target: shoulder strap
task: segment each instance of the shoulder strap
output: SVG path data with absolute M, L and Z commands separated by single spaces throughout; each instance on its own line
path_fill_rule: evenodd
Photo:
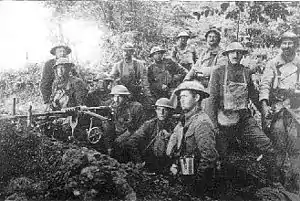
M 141 77 L 141 74 L 140 76 L 141 72 L 140 73 L 141 69 L 138 68 L 138 64 L 137 60 L 133 60 L 133 68 L 134 66 L 135 76 L 136 82 L 140 82 L 139 81 Z

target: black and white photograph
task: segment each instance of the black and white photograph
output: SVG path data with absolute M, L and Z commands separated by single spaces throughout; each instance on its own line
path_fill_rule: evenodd
M 218 1 L 176 0 L 85 0 L 11 1 L 0 1 L 0 201 L 255 201 L 300 201 L 300 1 Z

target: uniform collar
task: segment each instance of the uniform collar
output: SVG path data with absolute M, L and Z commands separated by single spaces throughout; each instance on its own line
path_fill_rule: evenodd
M 212 47 L 208 45 L 206 47 L 206 52 L 210 52 L 213 53 L 218 54 L 218 53 L 220 50 L 221 49 L 219 45 L 215 47 Z
M 197 114 L 199 114 L 203 111 L 202 110 L 200 105 L 195 106 L 191 111 L 190 111 L 184 115 L 185 119 L 185 126 L 189 125 Z

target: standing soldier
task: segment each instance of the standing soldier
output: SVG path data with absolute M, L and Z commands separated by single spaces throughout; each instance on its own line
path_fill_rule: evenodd
M 221 47 L 219 45 L 221 39 L 221 35 L 218 29 L 212 28 L 205 35 L 205 37 L 207 45 L 201 52 L 200 56 L 196 63 L 185 77 L 185 80 L 199 79 L 200 82 L 207 88 L 213 66 L 215 66 L 219 60 L 220 54 L 222 51 Z
M 151 49 L 150 55 L 154 60 L 153 64 L 150 65 L 148 69 L 148 78 L 151 92 L 155 99 L 158 99 L 162 97 L 170 97 L 172 92 L 182 81 L 187 71 L 184 67 L 182 67 L 175 62 L 170 59 L 164 58 L 163 55 L 166 51 L 160 47 L 156 46 Z
M 300 81 L 299 75 L 300 69 L 300 57 L 296 56 L 296 51 L 299 45 L 299 40 L 296 34 L 289 32 L 285 32 L 281 38 L 281 45 L 280 47 L 282 51 L 274 58 L 268 62 L 264 71 L 260 87 L 260 99 L 262 110 L 262 120 L 263 128 L 266 128 L 266 118 L 270 112 L 270 106 L 274 106 L 279 102 L 289 99 L 290 105 L 293 108 L 297 108 L 300 106 L 299 97 L 295 96 L 295 90 Z
M 296 51 L 299 46 L 299 39 L 297 35 L 289 31 L 282 34 L 280 44 L 281 52 L 274 58 L 268 62 L 262 77 L 260 88 L 260 98 L 262 113 L 262 125 L 265 131 L 269 133 L 273 140 L 275 145 L 279 152 L 278 155 L 282 157 L 280 163 L 285 164 L 289 164 L 289 166 L 282 166 L 282 168 L 288 168 L 283 171 L 285 172 L 290 172 L 284 176 L 289 176 L 284 181 L 293 181 L 293 185 L 289 184 L 290 189 L 299 193 L 300 185 L 300 165 L 299 167 L 300 140 L 299 136 L 300 132 L 299 114 L 300 100 L 300 57 L 296 55 Z M 271 123 L 270 127 L 268 127 L 268 118 L 270 118 Z
M 187 191 L 194 193 L 203 195 L 204 192 L 211 179 L 218 155 L 216 148 L 215 133 L 213 124 L 208 116 L 201 108 L 201 101 L 209 96 L 202 84 L 196 81 L 185 81 L 179 85 L 175 92 L 180 98 L 181 107 L 184 113 L 184 117 L 176 126 L 173 133 L 170 138 L 167 149 L 167 155 L 179 160 L 181 177 L 185 184 Z M 177 165 L 175 163 L 171 168 L 172 174 L 177 174 Z
M 115 136 L 116 138 L 114 144 L 115 144 L 114 153 L 113 155 L 121 162 L 128 162 L 129 158 L 125 149 L 124 150 L 124 146 L 132 134 L 141 126 L 144 121 L 144 113 L 143 106 L 138 102 L 131 101 L 129 98 L 130 92 L 125 86 L 121 85 L 117 85 L 112 88 L 110 95 L 113 95 L 113 102 L 112 106 L 114 119 L 115 129 Z
M 177 40 L 178 38 L 177 44 L 173 47 L 171 55 L 172 56 L 172 60 L 178 63 L 184 67 L 188 70 L 190 70 L 192 66 L 196 63 L 197 59 L 197 53 L 194 45 L 192 45 L 188 44 L 188 40 L 190 37 L 190 35 L 185 31 L 178 33 Z
M 147 70 L 145 67 L 143 62 L 139 60 L 137 60 L 133 58 L 134 48 L 133 44 L 129 43 L 125 43 L 122 47 L 123 53 L 123 59 L 119 62 L 114 65 L 111 72 L 111 77 L 115 80 L 116 84 L 120 85 L 124 85 L 130 92 L 131 93 L 134 100 L 138 101 L 144 104 L 145 101 L 150 99 L 151 95 L 150 93 L 148 80 L 147 77 Z M 151 104 L 153 103 L 148 103 Z
M 150 120 L 145 122 L 135 133 L 129 140 L 127 144 L 130 146 L 131 151 L 134 162 L 139 162 L 146 161 L 146 167 L 150 172 L 163 173 L 169 173 L 170 164 L 170 160 L 166 156 L 166 150 L 167 144 L 175 125 L 172 121 L 171 117 L 173 108 L 168 98 L 161 98 L 156 101 L 156 117 Z
M 42 75 L 40 87 L 41 92 L 44 103 L 44 104 L 48 105 L 46 106 L 46 110 L 48 110 L 50 105 L 50 97 L 52 93 L 52 86 L 55 76 L 54 70 L 53 67 L 56 63 L 56 60 L 60 58 L 65 58 L 71 53 L 71 49 L 67 46 L 62 45 L 58 45 L 58 46 L 53 47 L 50 51 L 51 54 L 55 56 L 55 58 L 48 60 L 45 64 L 42 71 Z
M 268 166 L 269 170 L 270 176 L 276 176 L 274 173 L 278 170 L 275 161 L 276 154 L 272 142 L 260 128 L 257 122 L 252 115 L 248 105 L 250 98 L 255 104 L 258 97 L 253 83 L 251 77 L 250 69 L 244 67 L 240 62 L 243 56 L 249 52 L 238 42 L 234 42 L 229 44 L 223 54 L 228 59 L 227 63 L 219 65 L 213 70 L 211 78 L 210 89 L 209 109 L 208 113 L 214 124 L 219 130 L 217 137 L 217 147 L 222 160 L 227 156 L 229 148 L 235 148 L 230 146 L 236 138 L 241 140 L 244 144 L 248 144 L 264 155 L 269 162 Z
M 52 86 L 52 93 L 50 98 L 51 108 L 54 110 L 59 110 L 63 108 L 69 107 L 73 107 L 81 105 L 84 105 L 86 96 L 88 92 L 86 84 L 79 78 L 70 75 L 71 68 L 75 65 L 66 58 L 58 58 L 53 68 L 55 75 L 55 79 Z

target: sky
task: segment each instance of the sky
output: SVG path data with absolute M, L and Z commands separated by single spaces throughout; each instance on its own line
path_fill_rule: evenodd
M 24 68 L 26 63 L 39 63 L 51 58 L 52 56 L 49 52 L 54 45 L 50 40 L 51 30 L 54 31 L 58 29 L 52 28 L 55 26 L 51 20 L 51 9 L 43 7 L 42 3 L 37 1 L 1 1 L 0 4 L 0 55 L 0 70 L 15 69 Z M 95 22 L 82 21 L 71 19 L 63 21 L 62 28 L 65 38 L 67 38 L 73 51 L 71 58 L 75 57 L 84 62 L 90 60 L 97 58 L 97 55 L 101 54 L 101 50 L 99 46 L 99 38 L 105 33 L 100 30 Z

